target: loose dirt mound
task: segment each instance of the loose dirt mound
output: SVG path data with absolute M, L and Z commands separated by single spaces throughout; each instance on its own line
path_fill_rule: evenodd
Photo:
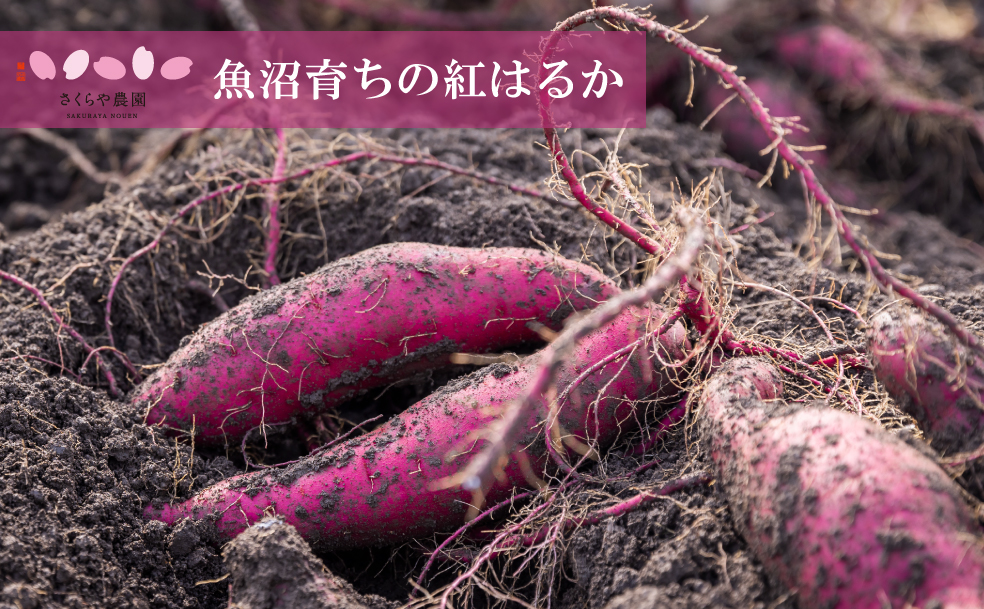
M 350 585 L 327 572 L 319 559 L 313 555 L 307 543 L 293 527 L 275 518 L 269 518 L 258 523 L 229 543 L 223 554 L 229 574 L 230 604 L 242 609 L 273 609 L 279 607 L 297 609 L 389 609 L 397 604 L 372 595 L 365 597 L 355 592 Z

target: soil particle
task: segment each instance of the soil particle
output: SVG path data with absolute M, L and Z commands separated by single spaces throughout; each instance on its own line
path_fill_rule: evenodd
M 174 526 L 171 533 L 168 545 L 168 549 L 172 556 L 178 557 L 182 557 L 186 556 L 196 549 L 201 541 L 201 537 L 195 529 L 194 524 L 190 521 L 184 521 Z

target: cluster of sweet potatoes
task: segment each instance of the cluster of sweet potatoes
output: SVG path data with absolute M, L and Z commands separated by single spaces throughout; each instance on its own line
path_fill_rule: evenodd
M 171 524 L 182 517 L 202 518 L 214 514 L 221 535 L 230 539 L 271 510 L 282 516 L 317 548 L 328 549 L 389 545 L 453 530 L 463 523 L 472 494 L 458 487 L 439 484 L 459 472 L 484 442 L 482 435 L 506 405 L 527 387 L 539 364 L 535 354 L 514 365 L 496 364 L 450 383 L 365 436 L 340 443 L 279 471 L 247 474 L 224 481 L 183 504 L 150 512 Z M 673 389 L 668 373 L 653 370 L 651 358 L 658 350 L 663 358 L 680 358 L 686 338 L 679 324 L 654 342 L 596 369 L 569 392 L 556 421 L 570 445 L 610 445 L 620 433 L 632 430 L 645 415 L 637 409 L 646 399 L 664 396 Z M 582 343 L 558 375 L 562 386 L 568 386 L 602 356 L 646 336 L 648 326 L 659 325 L 665 315 L 655 307 L 628 310 L 604 330 Z M 529 431 L 518 450 L 502 468 L 502 476 L 484 495 L 493 504 L 509 497 L 515 489 L 530 485 L 531 476 L 543 477 L 549 461 L 546 448 L 538 436 L 548 422 L 549 404 L 545 398 L 540 409 L 524 425 Z
M 537 322 L 560 332 L 566 316 L 591 308 L 619 293 L 615 285 L 590 267 L 525 249 L 464 250 L 417 243 L 376 247 L 247 300 L 203 328 L 135 392 L 152 423 L 208 441 L 239 439 L 253 427 L 312 417 L 372 387 L 450 364 L 450 353 L 495 351 L 539 340 L 526 322 Z M 858 417 L 824 407 L 795 407 L 783 402 L 781 373 L 763 360 L 735 356 L 713 373 L 703 390 L 697 414 L 699 436 L 729 501 L 737 526 L 764 565 L 797 593 L 803 607 L 903 606 L 980 606 L 984 601 L 984 559 L 976 520 L 953 482 L 933 459 Z M 312 546 L 325 550 L 388 545 L 452 531 L 463 523 L 474 494 L 451 481 L 489 441 L 494 422 L 527 390 L 544 361 L 540 352 L 512 364 L 496 364 L 457 379 L 364 436 L 331 445 L 287 467 L 240 475 L 216 485 L 180 505 L 149 505 L 146 515 L 172 524 L 184 518 L 212 520 L 223 539 L 231 539 L 273 512 L 295 527 Z M 655 304 L 625 308 L 612 322 L 581 341 L 559 368 L 554 386 L 564 391 L 544 393 L 523 426 L 526 430 L 482 498 L 495 503 L 557 471 L 556 461 L 603 448 L 647 420 L 646 405 L 665 403 L 679 393 L 680 368 L 691 349 L 684 326 Z M 878 378 L 901 400 L 942 451 L 968 451 L 979 444 L 984 413 L 980 406 L 981 370 L 974 356 L 920 316 L 883 313 L 872 321 L 870 355 Z
M 303 420 L 373 388 L 425 371 L 450 366 L 453 352 L 483 353 L 517 347 L 539 338 L 529 327 L 533 321 L 557 332 L 570 314 L 590 308 L 618 292 L 614 284 L 590 267 L 536 251 L 511 248 L 472 250 L 417 244 L 397 244 L 373 248 L 251 298 L 200 330 L 139 388 L 134 399 L 147 411 L 148 422 L 179 431 L 194 432 L 196 441 L 240 440 L 249 430 L 267 424 Z M 514 365 L 496 364 L 453 382 L 364 436 L 337 444 L 282 470 L 239 476 L 209 489 L 181 506 L 148 507 L 148 514 L 166 521 L 214 516 L 221 532 L 231 539 L 270 510 L 282 515 L 315 545 L 332 548 L 389 544 L 454 528 L 462 522 L 472 494 L 457 487 L 440 487 L 441 481 L 454 475 L 487 440 L 484 435 L 509 402 L 521 396 L 539 367 L 540 354 L 532 354 Z M 680 360 L 687 349 L 686 333 L 678 321 L 654 338 L 668 315 L 654 305 L 625 309 L 613 322 L 581 343 L 557 375 L 558 386 L 570 388 L 552 420 L 550 396 L 541 396 L 541 407 L 524 423 L 529 432 L 498 480 L 486 493 L 486 500 L 497 501 L 544 475 L 548 465 L 546 446 L 536 438 L 549 426 L 564 453 L 609 444 L 644 420 L 641 404 L 677 393 L 671 369 L 661 369 L 652 362 Z M 620 355 L 616 353 L 637 341 L 639 347 Z

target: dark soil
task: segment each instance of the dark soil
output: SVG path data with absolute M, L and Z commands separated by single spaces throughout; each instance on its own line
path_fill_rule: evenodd
M 0 607 L 222 607 L 228 602 L 228 581 L 208 583 L 231 571 L 230 580 L 250 582 L 242 560 L 224 566 L 208 530 L 184 523 L 173 529 L 143 519 L 142 511 L 153 499 L 178 500 L 244 468 L 241 455 L 202 451 L 141 424 L 143 413 L 107 396 L 105 382 L 92 363 L 79 374 L 85 355 L 25 293 L 5 283 L 0 290 L 0 524 Z M 639 281 L 636 253 L 586 214 L 429 169 L 398 169 L 366 162 L 284 187 L 285 236 L 277 266 L 283 280 L 309 273 L 325 263 L 381 243 L 419 241 L 460 246 L 555 246 L 567 257 L 589 261 L 626 285 Z M 731 524 L 725 498 L 714 486 L 692 488 L 640 511 L 573 533 L 555 603 L 565 607 L 777 607 L 789 594 L 769 581 Z M 112 187 L 103 201 L 53 220 L 36 231 L 0 241 L 0 267 L 45 289 L 52 304 L 93 345 L 107 345 L 102 319 L 105 293 L 119 261 L 151 240 L 171 212 L 206 189 L 247 175 L 268 175 L 274 158 L 268 132 L 210 131 L 183 144 L 151 177 L 125 187 Z M 203 207 L 188 229 L 171 233 L 156 251 L 132 265 L 117 293 L 112 320 L 116 343 L 146 373 L 165 360 L 195 328 L 219 314 L 213 301 L 187 285 L 201 271 L 238 278 L 253 288 L 259 284 L 261 198 L 253 193 Z M 775 216 L 734 235 L 739 267 L 748 280 L 805 292 L 834 282 L 844 302 L 860 307 L 867 293 L 863 275 L 806 263 L 793 252 L 802 231 L 800 198 L 784 204 L 772 193 L 726 171 L 723 183 L 733 202 L 727 224 L 734 227 L 775 211 Z M 549 162 L 535 131 L 386 130 L 360 133 L 388 146 L 426 153 L 527 185 L 549 175 Z M 654 112 L 648 129 L 626 133 L 619 147 L 621 162 L 648 164 L 641 172 L 659 217 L 667 217 L 671 198 L 711 174 L 698 160 L 721 156 L 719 137 L 676 123 L 668 112 Z M 942 229 L 910 215 L 911 221 L 887 239 L 909 265 L 900 271 L 924 277 L 927 288 L 972 323 L 984 318 L 977 289 L 983 266 Z M 403 602 L 423 561 L 417 549 L 404 548 L 322 555 L 325 565 L 360 592 Z M 810 315 L 769 294 L 735 292 L 736 327 L 807 346 L 820 335 Z M 628 497 L 636 486 L 673 478 L 698 456 L 680 434 L 645 458 L 662 456 L 664 467 L 605 490 Z M 449 380 L 437 375 L 414 386 L 392 390 L 382 402 L 357 404 L 348 412 L 398 411 Z M 339 131 L 291 133 L 290 167 L 296 169 L 322 157 Z M 564 135 L 567 150 L 578 147 L 603 158 L 602 136 L 612 142 L 617 131 L 573 130 Z M 310 557 L 294 544 L 275 576 L 311 576 Z M 850 317 L 837 309 L 817 306 L 828 317 L 845 319 L 835 327 L 854 342 L 862 338 Z M 226 277 L 219 294 L 232 306 L 252 290 Z M 609 475 L 625 471 L 635 463 L 612 456 L 601 466 Z M 125 370 L 110 357 L 117 379 L 127 379 Z M 876 295 L 868 305 L 872 310 L 884 302 Z
M 723 493 L 701 488 L 679 493 L 650 507 L 607 522 L 580 530 L 572 536 L 565 558 L 565 566 L 572 581 L 562 592 L 561 607 L 572 609 L 579 607 L 615 609 L 698 608 L 726 607 L 731 608 L 793 607 L 792 603 L 783 603 L 785 592 L 770 584 L 761 567 L 749 554 L 746 544 L 735 532 Z M 645 460 L 660 457 L 665 466 L 623 486 L 658 485 L 661 481 L 674 478 L 691 460 L 679 435 Z M 631 464 L 623 463 L 612 468 L 611 473 L 619 472 Z M 630 496 L 632 491 L 615 487 L 619 490 Z

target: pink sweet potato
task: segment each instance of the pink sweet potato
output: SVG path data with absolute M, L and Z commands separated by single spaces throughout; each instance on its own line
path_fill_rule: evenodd
M 801 608 L 984 607 L 984 559 L 978 525 L 952 480 L 932 459 L 876 426 L 856 416 L 823 407 L 794 407 L 771 399 L 782 393 L 778 371 L 762 361 L 745 359 L 728 362 L 709 382 L 701 398 L 700 436 L 713 461 L 739 531 L 768 570 L 797 594 Z
M 876 376 L 905 412 L 913 416 L 931 441 L 931 445 L 944 455 L 973 450 L 984 444 L 984 368 L 979 358 L 955 339 L 939 324 L 914 311 L 885 311 L 872 320 L 868 336 L 868 351 Z
M 241 475 L 213 486 L 181 505 L 147 508 L 146 516 L 172 523 L 185 517 L 214 519 L 222 538 L 231 539 L 268 512 L 277 513 L 315 547 L 326 549 L 387 545 L 451 530 L 461 525 L 473 494 L 457 486 L 436 490 L 435 483 L 458 473 L 487 442 L 483 434 L 501 413 L 504 406 L 523 394 L 537 372 L 541 353 L 528 356 L 514 368 L 499 363 L 452 382 L 367 435 L 330 448 L 279 471 Z M 681 358 L 687 345 L 685 331 L 678 321 L 658 339 L 598 368 L 572 390 L 569 398 L 560 406 L 559 425 L 582 443 L 610 444 L 622 432 L 635 428 L 643 416 L 638 400 L 676 394 L 671 371 L 654 366 L 656 348 L 664 361 Z M 584 339 L 558 372 L 556 387 L 562 391 L 588 367 L 658 327 L 665 314 L 654 305 L 644 309 L 627 309 L 611 324 Z M 542 476 L 548 463 L 542 425 L 549 408 L 545 397 L 539 410 L 531 415 L 517 451 L 504 466 L 504 476 L 492 484 L 485 498 L 490 504 L 507 498 L 514 488 L 529 485 L 523 462 L 538 476 Z
M 250 297 L 191 336 L 158 371 L 138 388 L 133 401 L 148 413 L 147 422 L 190 431 L 194 423 L 198 443 L 238 442 L 252 427 L 283 422 L 330 407 L 363 392 L 421 372 L 449 365 L 452 352 L 492 352 L 539 340 L 527 323 L 533 320 L 558 331 L 571 312 L 590 308 L 619 291 L 615 284 L 590 267 L 534 250 L 515 248 L 462 249 L 415 243 L 401 243 L 376 247 L 328 265 L 314 273 Z
M 775 47 L 779 61 L 824 84 L 834 85 L 856 95 L 874 96 L 889 76 L 882 56 L 878 50 L 833 25 L 820 25 L 782 35 L 776 40 Z
M 768 77 L 748 79 L 747 84 L 774 117 L 799 117 L 799 124 L 810 131 L 795 130 L 787 136 L 787 141 L 797 146 L 812 146 L 826 144 L 823 116 L 816 104 L 807 94 L 796 90 L 787 82 Z M 728 153 L 736 159 L 746 164 L 763 168 L 769 164 L 769 156 L 762 156 L 760 152 L 771 145 L 772 139 L 762 128 L 742 101 L 734 99 L 718 111 L 710 123 L 711 130 L 721 133 Z M 702 97 L 701 109 L 707 116 L 728 99 L 734 92 L 718 86 L 709 87 Z M 827 154 L 820 149 L 801 153 L 819 169 L 828 166 Z

